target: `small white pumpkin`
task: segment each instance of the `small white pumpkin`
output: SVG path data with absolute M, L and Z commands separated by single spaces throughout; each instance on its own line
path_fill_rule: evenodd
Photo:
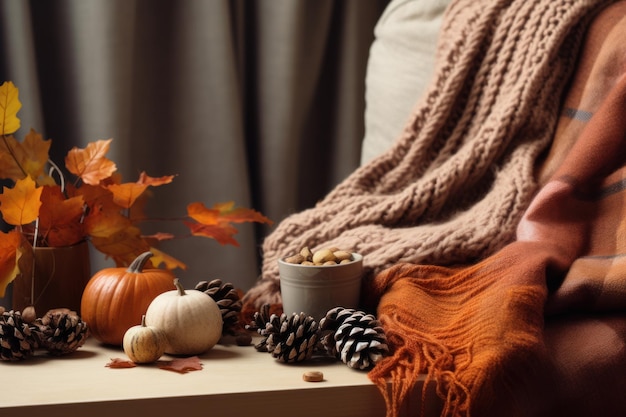
M 185 290 L 179 280 L 175 278 L 174 283 L 176 290 L 168 291 L 157 296 L 150 304 L 146 312 L 145 324 L 158 328 L 164 332 L 167 339 L 165 353 L 177 355 L 194 355 L 206 352 L 215 346 L 221 337 L 223 324 L 222 316 L 219 307 L 212 297 L 199 290 Z
M 155 327 L 146 325 L 145 320 L 145 315 L 142 315 L 141 325 L 131 326 L 124 334 L 123 339 L 123 349 L 126 355 L 135 363 L 149 363 L 157 361 L 165 352 L 166 346 L 166 338 L 164 333 L 159 329 Z

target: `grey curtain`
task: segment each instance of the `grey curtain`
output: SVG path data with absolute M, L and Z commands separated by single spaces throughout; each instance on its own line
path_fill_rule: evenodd
M 126 181 L 134 181 L 142 170 L 153 176 L 177 174 L 173 183 L 156 189 L 148 210 L 155 219 L 182 216 L 188 203 L 199 200 L 209 206 L 217 202 L 234 200 L 237 205 L 255 208 L 277 223 L 288 214 L 311 206 L 359 164 L 363 128 L 365 68 L 376 22 L 388 1 L 382 0 L 0 0 L 0 81 L 12 80 L 20 90 L 22 127 L 17 135 L 19 139 L 32 127 L 53 141 L 51 157 L 60 163 L 69 149 L 99 139 L 114 138 L 109 155 Z M 175 272 L 189 288 L 198 281 L 218 277 L 245 290 L 253 284 L 259 273 L 260 242 L 272 228 L 247 224 L 239 227 L 240 248 L 219 245 L 216 241 L 200 238 L 181 238 L 163 245 L 162 249 L 189 265 L 187 270 Z M 112 264 L 95 252 L 92 259 L 94 271 Z M 172 228 L 156 221 L 153 231 Z

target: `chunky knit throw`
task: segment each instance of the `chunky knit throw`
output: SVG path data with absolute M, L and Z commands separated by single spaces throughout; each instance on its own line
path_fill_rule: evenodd
M 295 253 L 306 246 L 312 249 L 331 246 L 357 251 L 365 256 L 364 266 L 367 279 L 398 262 L 445 264 L 465 263 L 487 256 L 513 240 L 516 226 L 538 187 L 534 173 L 535 163 L 551 142 L 561 107 L 560 98 L 575 64 L 582 32 L 594 11 L 607 0 L 454 0 L 448 8 L 441 31 L 434 81 L 415 109 L 402 135 L 389 151 L 354 172 L 313 208 L 295 214 L 282 221 L 263 243 L 262 279 L 245 296 L 245 310 L 253 310 L 265 303 L 280 303 L 277 258 Z
M 391 353 L 368 373 L 386 400 L 388 417 L 396 417 L 407 407 L 418 412 L 433 400 L 431 386 L 441 402 L 440 415 L 457 417 L 626 415 L 621 387 L 626 386 L 626 260 L 626 1 L 524 0 L 495 1 L 456 0 L 449 7 L 442 32 L 436 81 L 395 147 L 349 177 L 314 208 L 286 219 L 266 241 L 267 257 L 262 281 L 246 295 L 247 304 L 277 299 L 275 258 L 303 246 L 350 246 L 370 257 L 363 289 L 362 306 L 375 310 L 388 337 Z

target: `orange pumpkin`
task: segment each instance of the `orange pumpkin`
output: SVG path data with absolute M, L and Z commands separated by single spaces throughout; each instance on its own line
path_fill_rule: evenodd
M 131 327 L 139 325 L 149 305 L 155 297 L 162 293 L 173 289 L 174 276 L 171 271 L 157 268 L 143 269 L 144 265 L 153 254 L 148 251 L 138 256 L 128 268 L 118 267 L 101 269 L 88 282 L 83 292 L 81 302 L 81 318 L 88 323 L 92 336 L 103 343 L 121 346 L 125 332 Z

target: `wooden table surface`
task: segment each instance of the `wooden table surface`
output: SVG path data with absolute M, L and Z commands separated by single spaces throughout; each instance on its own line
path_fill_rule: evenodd
M 183 374 L 161 369 L 154 365 L 143 365 L 127 369 L 113 369 L 105 366 L 113 358 L 127 359 L 122 349 L 103 345 L 92 338 L 75 353 L 62 357 L 49 357 L 44 352 L 22 362 L 0 362 L 0 373 L 3 383 L 0 392 L 0 416 L 5 417 L 21 416 L 36 417 L 100 416 L 113 417 L 233 416 L 304 417 L 308 416 L 341 417 L 385 416 L 385 405 L 378 388 L 373 385 L 365 372 L 351 369 L 342 363 L 328 358 L 319 358 L 293 365 L 279 363 L 267 353 L 257 352 L 253 346 L 240 346 L 225 340 L 200 357 L 204 369 Z M 322 371 L 325 379 L 320 382 L 305 382 L 301 376 L 307 371 Z M 438 415 L 436 404 L 429 404 L 430 415 Z M 407 404 L 406 414 L 418 404 Z

